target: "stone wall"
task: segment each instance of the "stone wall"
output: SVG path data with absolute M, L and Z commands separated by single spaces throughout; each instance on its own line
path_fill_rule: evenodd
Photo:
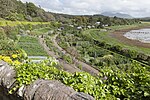
M 79 92 L 76 92 L 74 89 L 63 84 L 59 81 L 55 80 L 43 80 L 41 79 L 37 80 L 31 84 L 27 86 L 23 86 L 17 90 L 17 92 L 11 95 L 7 92 L 14 86 L 16 81 L 15 79 L 16 73 L 14 69 L 6 63 L 2 61 L 0 61 L 0 100 L 93 100 L 95 99 L 91 96 L 87 94 Z

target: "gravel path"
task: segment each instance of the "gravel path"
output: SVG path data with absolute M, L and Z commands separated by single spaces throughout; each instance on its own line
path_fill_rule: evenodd
M 77 72 L 81 72 L 81 70 L 74 65 L 73 64 L 69 64 L 60 59 L 57 59 L 60 57 L 54 53 L 54 52 L 50 50 L 44 41 L 44 38 L 39 37 L 39 42 L 43 47 L 45 51 L 46 51 L 48 55 L 54 57 L 58 60 L 59 60 L 60 65 L 62 66 L 64 70 L 72 73 Z
M 87 72 L 93 75 L 98 75 L 99 71 L 94 68 L 91 66 L 83 62 L 78 60 L 79 59 L 74 59 L 75 65 L 78 66 L 76 65 L 81 65 L 82 66 L 82 70 Z M 59 46 L 56 40 L 56 37 L 60 34 L 56 34 L 52 40 L 55 46 L 61 51 L 65 54 L 66 53 L 68 53 L 66 51 Z

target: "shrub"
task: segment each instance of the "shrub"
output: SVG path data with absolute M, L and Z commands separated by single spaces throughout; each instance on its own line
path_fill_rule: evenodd
M 70 55 L 68 53 L 67 55 L 63 55 L 63 57 L 62 57 L 67 63 L 72 64 L 73 62 L 73 61 Z
M 5 40 L 7 37 L 5 33 L 3 28 L 0 28 L 0 40 Z

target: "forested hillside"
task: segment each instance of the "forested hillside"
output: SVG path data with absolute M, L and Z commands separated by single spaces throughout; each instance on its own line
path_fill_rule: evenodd
M 35 6 L 34 4 L 29 2 L 23 3 L 19 0 L 20 1 L 14 0 L 0 0 L 0 17 L 2 17 L 2 18 L 14 21 L 17 20 L 21 21 L 25 20 L 32 21 L 47 21 L 54 20 L 53 17 L 53 15 L 51 14 L 49 14 L 39 7 Z

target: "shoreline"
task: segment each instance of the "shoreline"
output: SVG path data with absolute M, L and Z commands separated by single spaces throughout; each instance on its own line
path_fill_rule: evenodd
M 109 35 L 113 38 L 117 39 L 119 42 L 132 46 L 144 47 L 145 48 L 150 48 L 150 43 L 144 43 L 138 40 L 136 40 L 130 39 L 124 36 L 124 34 L 132 30 L 139 30 L 145 28 L 150 28 L 150 26 L 148 27 L 149 26 L 145 27 L 138 27 L 126 29 L 120 30 L 115 30 L 115 31 L 110 33 Z

